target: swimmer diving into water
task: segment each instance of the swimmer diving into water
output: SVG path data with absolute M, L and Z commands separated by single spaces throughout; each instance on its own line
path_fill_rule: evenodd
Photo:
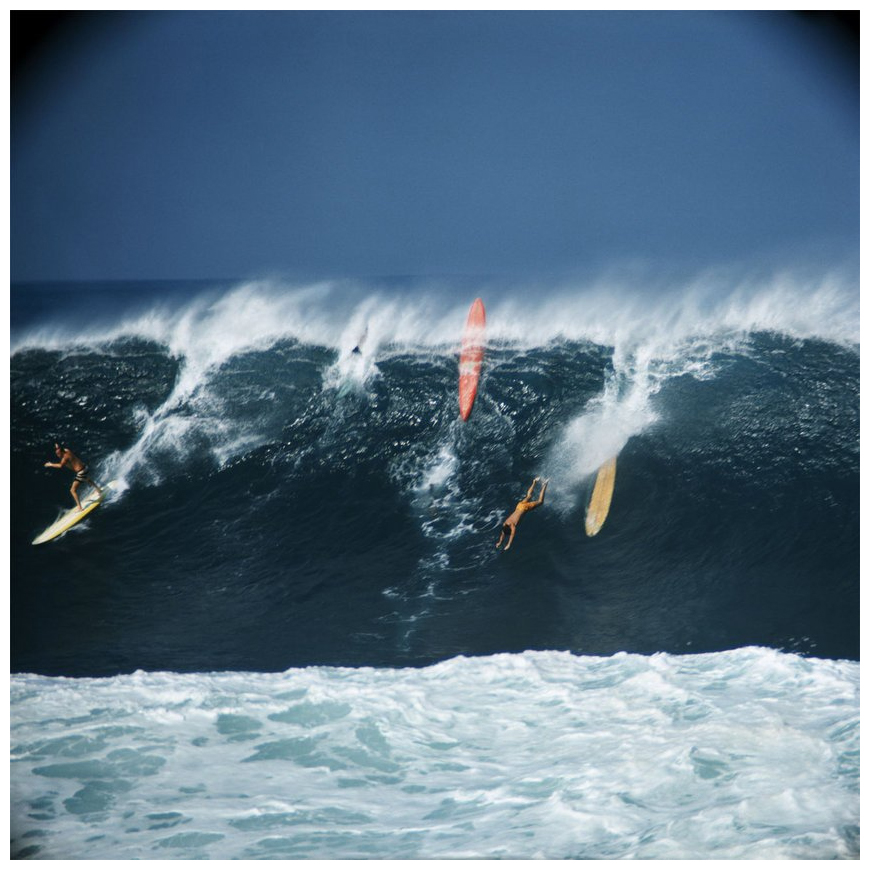
M 515 511 L 503 522 L 501 534 L 495 548 L 500 547 L 506 534 L 510 536 L 504 550 L 508 550 L 512 544 L 518 523 L 524 514 L 543 504 L 545 493 L 549 480 L 545 480 L 542 485 L 537 500 L 532 500 L 532 496 L 535 486 L 540 480 L 537 476 L 533 481 L 526 495 L 516 506 Z

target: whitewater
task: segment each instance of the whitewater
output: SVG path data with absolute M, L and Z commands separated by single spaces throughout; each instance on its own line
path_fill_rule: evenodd
M 806 659 L 769 650 L 750 648 L 708 655 L 579 657 L 553 651 L 450 660 L 423 669 L 305 668 L 278 674 L 235 673 L 188 675 L 138 672 L 113 678 L 76 680 L 19 675 L 12 680 L 13 858 L 393 858 L 670 858 L 846 858 L 858 856 L 859 720 L 857 663 Z

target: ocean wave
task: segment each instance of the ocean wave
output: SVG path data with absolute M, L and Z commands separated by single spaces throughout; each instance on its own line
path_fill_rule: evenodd
M 218 340 L 230 323 L 234 289 L 216 296 L 216 312 L 183 301 L 175 348 L 192 359 L 176 357 L 154 338 L 115 336 L 105 347 L 19 350 L 12 358 L 14 600 L 33 623 L 30 604 L 51 614 L 51 640 L 19 633 L 15 659 L 59 673 L 105 673 L 129 661 L 150 668 L 188 663 L 275 668 L 318 662 L 423 664 L 459 653 L 558 647 L 583 652 L 712 650 L 755 643 L 827 656 L 853 655 L 859 640 L 854 607 L 858 592 L 859 354 L 850 345 L 771 332 L 696 334 L 682 327 L 698 320 L 674 308 L 674 323 L 652 317 L 645 343 L 600 344 L 590 339 L 550 339 L 545 346 L 524 347 L 490 337 L 474 413 L 462 423 L 457 404 L 458 346 L 398 346 L 393 320 L 372 324 L 379 305 L 330 314 L 314 293 L 304 300 L 333 325 L 340 349 L 283 337 L 285 323 L 266 323 L 247 350 L 243 333 L 275 312 L 254 287 L 258 317 L 239 320 L 229 346 Z M 56 437 L 66 441 L 90 463 L 97 480 L 119 479 L 114 497 L 70 535 L 44 548 L 29 545 L 70 496 L 60 473 L 43 469 Z M 598 466 L 613 455 L 619 458 L 611 511 L 600 536 L 587 539 L 583 521 Z M 501 523 L 535 477 L 550 478 L 546 504 L 524 521 L 510 554 L 494 549 Z M 118 614 L 126 630 L 107 647 L 76 636 L 66 614 L 81 603 Z M 185 614 L 185 630 L 153 645 L 147 615 L 162 610 L 165 589 Z M 125 577 L 101 590 L 90 583 L 93 559 L 106 577 Z M 488 314 L 497 333 L 503 299 L 494 298 Z M 460 324 L 469 305 L 447 298 Z M 88 557 L 78 561 L 76 545 L 88 544 Z M 229 630 L 241 617 L 247 630 Z

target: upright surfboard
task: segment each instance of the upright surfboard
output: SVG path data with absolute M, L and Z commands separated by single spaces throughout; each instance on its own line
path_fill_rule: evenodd
M 586 511 L 585 524 L 586 534 L 591 537 L 599 532 L 604 523 L 609 511 L 614 488 L 616 468 L 616 457 L 613 457 L 602 465 L 598 471 L 592 495 Z
M 33 545 L 45 543 L 60 536 L 84 519 L 100 505 L 107 490 L 118 482 L 112 481 L 102 487 L 101 495 L 92 489 L 88 496 L 82 500 L 82 511 L 74 507 L 60 516 L 53 524 L 32 541 Z
M 485 311 L 482 299 L 478 298 L 473 303 L 469 311 L 462 338 L 462 345 L 459 363 L 459 406 L 461 419 L 465 422 L 471 413 L 477 392 L 484 351 Z

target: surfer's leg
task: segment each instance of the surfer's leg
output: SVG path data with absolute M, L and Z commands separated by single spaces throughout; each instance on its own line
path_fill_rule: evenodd
M 544 503 L 544 498 L 548 483 L 548 480 L 542 484 L 537 500 L 533 502 L 528 509 L 530 510 L 539 506 Z
M 88 477 L 87 482 L 98 492 L 96 493 L 102 494 L 102 490 L 97 484 L 95 481 Z
M 528 502 L 526 509 L 526 512 L 530 511 L 538 507 L 543 504 L 544 500 L 544 490 L 542 489 L 537 500 Z
M 535 487 L 535 485 L 540 479 L 536 477 L 529 488 L 526 497 L 525 501 L 530 501 L 532 496 L 533 491 Z
M 75 480 L 72 485 L 70 491 L 78 508 L 79 511 L 82 511 L 82 507 L 77 491 L 80 484 L 80 480 Z

